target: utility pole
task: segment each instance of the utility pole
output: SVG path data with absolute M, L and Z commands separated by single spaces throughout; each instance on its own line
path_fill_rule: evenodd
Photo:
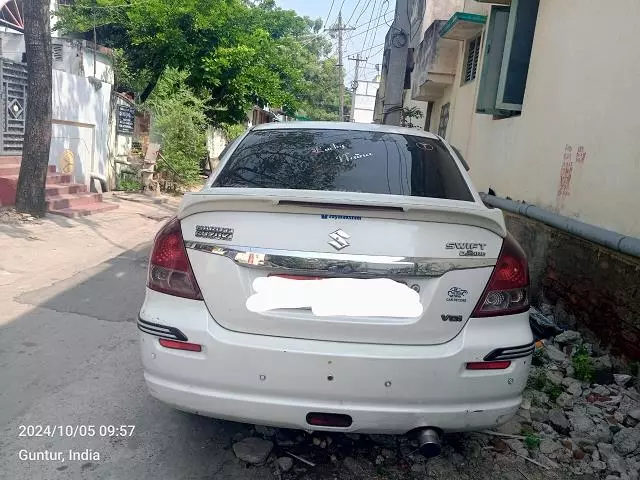
M 401 123 L 401 112 L 403 105 L 404 87 L 404 83 L 406 72 L 409 43 L 409 32 L 410 28 L 408 0 L 396 0 L 395 18 L 390 31 L 390 39 L 387 75 L 385 81 L 383 112 L 383 118 L 382 123 L 399 126 Z
M 349 60 L 356 62 L 356 66 L 355 70 L 354 79 L 352 85 L 353 89 L 352 96 L 352 101 L 350 113 L 350 121 L 353 122 L 354 120 L 354 114 L 356 99 L 356 94 L 358 86 L 358 79 L 359 73 L 360 63 L 364 62 L 365 64 L 368 58 L 362 58 L 359 52 L 354 59 L 354 57 L 348 57 Z
M 337 26 L 324 30 L 326 31 L 337 32 L 338 36 L 338 53 L 339 57 L 337 66 L 339 71 L 340 104 L 339 118 L 342 123 L 344 120 L 344 76 L 342 58 L 343 60 L 343 31 L 354 30 L 354 28 L 345 27 L 342 23 L 342 16 L 341 11 L 339 13 Z
M 344 121 L 344 76 L 342 60 L 343 59 L 342 42 L 342 16 L 340 10 L 338 20 L 338 41 L 339 57 L 338 66 L 339 72 L 340 104 L 340 110 L 339 114 L 340 123 Z

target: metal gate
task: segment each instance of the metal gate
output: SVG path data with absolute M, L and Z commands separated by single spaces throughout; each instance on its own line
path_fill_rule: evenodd
M 0 120 L 1 124 L 0 133 L 0 155 L 18 155 L 22 152 L 25 127 L 25 115 L 27 96 L 27 69 L 26 64 L 14 62 L 0 58 Z

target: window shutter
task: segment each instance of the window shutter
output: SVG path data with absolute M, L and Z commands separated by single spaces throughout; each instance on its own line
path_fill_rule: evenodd
M 505 49 L 502 63 L 496 104 L 499 109 L 521 111 L 526 84 L 539 5 L 539 0 L 513 0 L 511 6 L 509 25 L 506 35 Z
M 485 39 L 485 46 L 482 69 L 478 93 L 476 109 L 477 113 L 496 114 L 496 102 L 500 72 L 504 50 L 509 16 L 509 7 L 492 6 L 490 18 Z

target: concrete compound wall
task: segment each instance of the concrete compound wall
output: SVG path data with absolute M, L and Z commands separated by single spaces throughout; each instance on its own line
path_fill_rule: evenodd
M 77 75 L 88 77 L 93 76 L 94 66 L 94 51 L 91 43 L 79 40 L 58 37 L 54 36 L 51 48 L 59 53 L 53 57 L 52 69 L 65 71 Z M 5 27 L 0 29 L 0 52 L 2 57 L 15 62 L 22 62 L 25 51 L 24 35 Z M 95 54 L 96 60 L 96 78 L 108 83 L 114 83 L 114 73 L 110 56 L 105 53 L 99 52 Z
M 567 313 L 555 315 L 572 327 L 586 328 L 594 333 L 597 339 L 606 346 L 610 346 L 615 354 L 624 354 L 630 360 L 640 360 L 640 263 L 640 259 L 623 255 L 527 218 L 505 212 L 508 230 L 518 239 L 529 259 L 533 298 L 541 294 L 556 307 L 556 311 Z
M 89 185 L 91 172 L 107 177 L 111 174 L 108 163 L 109 153 L 109 129 L 111 85 L 103 82 L 94 85 L 87 78 L 55 70 L 53 72 L 52 138 L 49 163 L 57 166 L 60 171 L 73 173 L 75 181 Z
M 207 136 L 206 140 L 207 144 L 207 148 L 210 160 L 218 160 L 219 156 L 222 152 L 229 142 L 225 133 L 222 129 L 217 128 L 210 126 L 207 129 Z

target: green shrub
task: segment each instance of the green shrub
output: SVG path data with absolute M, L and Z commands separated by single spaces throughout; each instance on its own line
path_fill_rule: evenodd
M 161 139 L 161 150 L 164 161 L 159 161 L 157 165 L 158 171 L 166 171 L 177 175 L 182 184 L 191 184 L 199 178 L 200 170 L 200 161 L 206 154 L 206 133 L 207 119 L 205 113 L 206 103 L 209 98 L 205 95 L 198 95 L 185 83 L 189 73 L 172 68 L 168 68 L 163 74 L 147 103 L 153 114 L 152 132 Z
M 521 427 L 521 435 L 527 437 L 525 436 L 533 435 L 534 433 L 534 431 L 531 425 L 525 424 L 524 423 Z
M 572 362 L 574 369 L 575 373 L 574 374 L 576 378 L 582 381 L 590 382 L 593 380 L 594 372 L 593 362 L 586 349 L 581 345 L 576 351 L 575 355 L 573 357 Z
M 229 141 L 232 141 L 243 134 L 246 130 L 246 126 L 239 124 L 232 125 L 222 125 L 222 129 L 223 129 Z
M 547 386 L 544 391 L 548 394 L 549 398 L 553 401 L 557 400 L 557 399 L 563 392 L 562 388 L 560 386 L 552 384 L 547 384 Z
M 121 191 L 134 192 L 136 191 L 141 192 L 142 188 L 140 173 L 138 169 L 134 167 L 131 167 L 127 169 L 119 172 L 117 179 L 116 185 L 116 189 Z
M 131 178 L 124 178 L 119 181 L 119 189 L 123 191 L 129 192 L 142 191 L 142 186 L 141 182 L 135 179 Z
M 531 434 L 530 434 L 525 437 L 524 443 L 527 449 L 532 450 L 537 450 L 540 446 L 541 441 L 539 437 L 535 435 Z

